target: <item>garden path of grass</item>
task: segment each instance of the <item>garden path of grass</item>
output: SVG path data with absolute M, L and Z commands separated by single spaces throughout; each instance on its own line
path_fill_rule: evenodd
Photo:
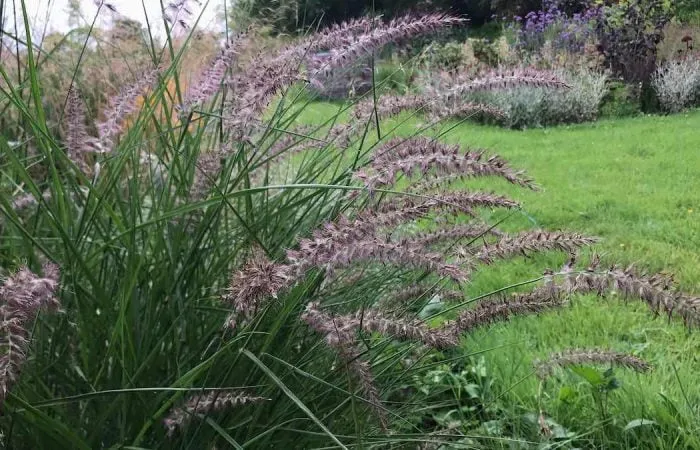
M 543 189 L 539 192 L 529 192 L 496 180 L 482 180 L 464 183 L 509 195 L 523 203 L 523 214 L 509 219 L 503 228 L 514 230 L 539 227 L 544 229 L 573 231 L 600 237 L 602 241 L 595 247 L 605 260 L 634 265 L 641 269 L 672 272 L 683 289 L 700 294 L 700 112 L 666 117 L 641 117 L 546 129 L 515 131 L 463 123 L 442 138 L 446 141 L 472 147 L 483 147 L 504 157 L 513 167 L 525 169 Z M 466 339 L 465 347 L 469 352 L 506 345 L 485 355 L 488 368 L 507 390 L 515 409 L 534 410 L 537 405 L 537 382 L 530 376 L 532 359 L 568 347 L 601 347 L 634 352 L 654 363 L 656 370 L 650 375 L 621 374 L 624 395 L 618 396 L 615 402 L 618 417 L 623 421 L 650 416 L 670 427 L 652 435 L 658 447 L 675 448 L 669 435 L 682 427 L 686 446 L 700 445 L 695 436 L 699 425 L 697 406 L 700 402 L 700 330 L 690 334 L 678 319 L 669 326 L 663 318 L 653 319 L 646 307 L 638 302 L 625 305 L 620 301 L 582 298 L 574 299 L 572 308 L 538 317 L 526 317 L 473 334 Z M 565 259 L 565 255 L 545 255 L 501 265 L 478 274 L 467 290 L 472 296 L 540 275 L 545 267 L 557 268 Z M 581 433 L 600 416 L 583 394 L 579 403 L 566 405 L 557 400 L 557 387 L 545 391 L 547 413 Z M 305 120 L 320 121 L 338 106 L 317 103 Z M 420 124 L 419 118 L 408 118 L 400 128 L 400 134 L 413 134 Z M 503 212 L 494 212 L 492 219 L 503 217 Z M 585 392 L 580 383 L 575 390 Z

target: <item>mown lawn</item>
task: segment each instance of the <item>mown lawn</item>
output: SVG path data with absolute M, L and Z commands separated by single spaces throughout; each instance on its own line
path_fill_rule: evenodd
M 514 167 L 526 170 L 543 189 L 539 192 L 527 192 L 498 181 L 486 180 L 455 185 L 455 189 L 479 185 L 522 201 L 523 211 L 509 217 L 502 227 L 511 231 L 529 228 L 574 231 L 601 238 L 596 250 L 606 263 L 634 264 L 640 270 L 672 272 L 684 290 L 700 293 L 700 112 L 666 117 L 643 117 L 556 128 L 513 131 L 464 123 L 458 125 L 443 137 L 445 141 L 487 149 L 506 158 Z M 572 308 L 536 317 L 524 317 L 469 336 L 463 345 L 468 354 L 495 347 L 484 355 L 487 370 L 495 377 L 500 392 L 498 400 L 516 416 L 543 410 L 545 414 L 579 435 L 588 435 L 599 443 L 602 439 L 614 447 L 700 448 L 700 409 L 700 331 L 689 332 L 680 321 L 653 317 L 641 302 L 625 304 L 615 299 L 574 298 Z M 532 372 L 531 361 L 550 352 L 572 347 L 600 347 L 636 353 L 656 366 L 649 376 L 617 372 L 623 386 L 611 395 L 605 414 L 599 409 L 582 379 L 566 372 L 541 388 Z M 538 276 L 546 267 L 559 268 L 566 255 L 545 255 L 504 264 L 479 273 L 467 289 L 468 295 L 477 295 Z M 421 123 L 420 118 L 405 116 L 384 125 L 385 131 L 400 123 L 399 134 L 412 134 Z M 338 106 L 318 103 L 306 120 L 319 121 Z M 652 419 L 659 424 L 643 425 L 623 431 L 627 423 L 640 418 Z M 505 217 L 503 212 L 494 212 L 491 221 Z M 456 124 L 443 124 L 442 132 Z

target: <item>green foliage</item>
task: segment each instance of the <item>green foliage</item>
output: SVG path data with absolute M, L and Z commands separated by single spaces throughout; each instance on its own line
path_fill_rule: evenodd
M 668 0 L 644 0 L 640 1 L 626 0 L 603 6 L 602 19 L 598 25 L 598 34 L 601 48 L 611 69 L 617 74 L 621 75 L 627 82 L 648 82 L 656 67 L 657 47 L 664 37 L 663 29 L 673 16 L 672 2 Z
M 427 46 L 422 52 L 418 61 L 432 70 L 455 70 L 459 68 L 464 64 L 466 56 L 464 52 L 462 44 L 453 41 L 442 44 L 434 43 Z
M 493 392 L 494 379 L 488 374 L 483 358 L 463 356 L 460 362 L 451 364 L 442 363 L 424 374 L 415 376 L 411 383 L 401 387 L 400 392 L 406 399 L 421 405 L 437 405 L 431 408 L 418 408 L 407 417 L 408 421 L 404 426 L 411 425 L 406 430 L 417 426 L 425 434 L 447 429 L 456 430 L 465 434 L 483 423 L 498 417 L 499 413 Z
M 273 162 L 272 148 L 294 132 L 292 124 L 314 123 L 311 133 L 327 137 L 329 129 L 346 120 L 345 105 L 313 104 L 303 87 L 287 90 L 266 113 L 261 131 L 252 142 L 223 137 L 224 119 L 219 99 L 190 115 L 163 114 L 185 93 L 178 77 L 182 56 L 172 48 L 148 54 L 154 60 L 171 61 L 110 153 L 99 157 L 90 177 L 78 170 L 45 114 L 42 79 L 29 41 L 25 74 L 14 81 L 2 65 L 3 100 L 19 113 L 20 141 L 1 140 L 0 177 L 0 266 L 11 268 L 25 262 L 36 269 L 44 258 L 61 264 L 63 314 L 38 319 L 31 332 L 31 357 L 3 407 L 2 446 L 17 448 L 186 448 L 212 446 L 287 448 L 399 446 L 438 439 L 428 432 L 460 429 L 458 445 L 519 446 L 528 442 L 608 444 L 605 424 L 590 422 L 597 433 L 588 439 L 585 424 L 556 409 L 557 418 L 544 417 L 531 402 L 530 378 L 520 376 L 517 383 L 506 376 L 516 358 L 500 362 L 512 344 L 556 329 L 561 338 L 568 332 L 553 314 L 542 317 L 545 329 L 516 333 L 529 322 L 518 320 L 509 339 L 488 340 L 510 328 L 499 327 L 466 338 L 467 353 L 426 355 L 409 345 L 368 333 L 362 336 L 366 357 L 387 397 L 392 421 L 403 434 L 389 435 L 380 432 L 356 383 L 343 368 L 343 363 L 298 320 L 308 302 L 319 300 L 357 312 L 376 301 L 390 276 L 411 283 L 416 277 L 373 266 L 352 282 L 317 271 L 258 310 L 251 321 L 230 332 L 221 326 L 230 311 L 219 303 L 232 269 L 245 261 L 254 247 L 272 261 L 282 260 L 286 250 L 326 222 L 361 207 L 368 197 L 354 184 L 353 173 L 366 162 L 376 141 L 369 123 L 343 153 L 332 144 Z M 629 174 L 629 164 L 618 164 L 611 183 L 608 172 L 590 174 L 619 129 L 592 140 L 587 128 L 576 128 L 574 139 L 558 130 L 523 135 L 462 124 L 452 138 L 502 148 L 528 165 L 543 184 L 561 189 L 544 198 L 525 197 L 527 207 L 508 218 L 498 211 L 483 211 L 483 218 L 515 227 L 536 220 L 567 228 L 574 223 L 599 231 L 611 226 L 613 239 L 648 236 L 639 211 L 614 207 L 617 196 L 599 205 L 597 196 L 629 195 L 631 183 L 658 179 L 693 189 L 692 160 L 682 161 L 687 177 L 655 148 L 639 145 L 622 155 L 637 160 L 652 159 L 656 172 L 640 181 Z M 166 437 L 162 422 L 169 410 L 191 394 L 243 387 L 267 399 L 257 405 L 191 416 L 191 425 L 173 439 Z M 225 147 L 230 151 L 208 197 L 192 195 L 202 155 Z M 654 421 L 691 445 L 698 428 L 691 414 L 666 404 Z M 470 297 L 508 285 L 533 268 L 516 263 L 501 273 L 480 275 L 466 288 Z M 660 187 L 628 201 L 649 202 L 643 216 L 667 215 L 670 202 L 654 198 Z M 615 387 L 612 374 L 586 375 L 597 396 Z M 696 254 L 685 247 L 698 236 L 679 236 L 686 270 L 698 267 Z M 647 432 L 646 420 L 625 415 L 623 433 Z M 11 203 L 21 191 L 33 196 L 37 204 L 20 211 Z M 396 125 L 400 135 L 414 135 L 416 119 Z M 424 319 L 437 320 L 420 299 L 409 307 L 422 310 Z M 560 406 L 578 397 L 573 388 L 559 393 Z M 692 196 L 672 206 L 692 214 Z M 683 405 L 683 398 L 676 392 L 665 398 L 670 405 Z M 681 130 L 667 140 L 688 138 L 686 127 L 669 121 Z M 690 228 L 671 223 L 665 229 L 684 234 Z M 688 379 L 694 362 L 687 361 L 679 379 Z M 532 260 L 560 265 L 561 261 L 549 255 Z M 610 310 L 587 305 L 608 320 Z M 694 404 L 698 394 L 691 388 L 685 403 Z M 380 80 L 401 85 L 392 75 L 379 75 Z M 666 370 L 652 387 L 671 380 Z M 680 325 L 668 333 L 678 345 Z M 378 140 L 393 133 L 382 124 Z M 632 310 L 626 322 L 639 321 L 638 311 Z M 582 184 L 596 195 L 584 196 Z M 542 428 L 551 429 L 551 436 L 542 437 Z M 674 261 L 661 252 L 653 257 Z M 585 309 L 570 311 L 582 318 Z M 662 171 L 672 166 L 673 177 Z M 601 222 L 602 212 L 613 216 Z
M 287 170 L 287 185 L 270 186 L 269 178 L 276 176 L 265 157 L 308 102 L 302 97 L 283 97 L 266 119 L 267 127 L 253 144 L 226 141 L 217 131 L 222 127 L 220 103 L 213 102 L 197 112 L 198 118 L 160 113 L 172 110 L 172 101 L 185 95 L 177 78 L 182 54 L 158 49 L 152 59 L 176 61 L 165 65 L 162 75 L 109 154 L 100 155 L 92 176 L 85 176 L 74 164 L 45 113 L 42 90 L 46 88 L 29 43 L 24 70 L 13 79 L 1 65 L 0 72 L 8 82 L 1 91 L 2 101 L 19 114 L 20 142 L 0 141 L 0 266 L 10 270 L 25 262 L 35 270 L 44 258 L 60 265 L 62 314 L 41 318 L 33 325 L 29 360 L 3 405 L 0 445 L 4 448 L 66 448 L 85 449 L 106 447 L 185 448 L 227 444 L 283 447 L 302 435 L 306 448 L 340 440 L 321 423 L 332 423 L 334 430 L 355 430 L 357 443 L 374 428 L 351 389 L 346 374 L 329 370 L 333 359 L 299 322 L 299 314 L 311 294 L 319 289 L 319 279 L 312 276 L 245 328 L 232 335 L 221 328 L 228 312 L 219 301 L 232 269 L 244 260 L 251 247 L 260 246 L 272 258 L 278 258 L 304 234 L 353 204 L 346 194 L 352 168 L 362 157 L 361 146 L 342 155 L 328 144 Z M 190 396 L 213 388 L 244 388 L 268 399 L 257 410 L 244 407 L 196 419 L 188 431 L 169 440 L 162 423 L 171 408 Z M 225 144 L 230 153 L 211 195 L 203 199 L 190 194 L 200 173 L 199 154 L 219 151 Z M 13 206 L 13 201 L 25 192 L 36 201 L 21 211 Z M 324 119 L 326 130 L 343 111 L 338 109 Z
M 407 93 L 411 88 L 413 83 L 414 69 L 412 66 L 400 64 L 396 65 L 388 63 L 384 63 L 378 65 L 375 69 L 375 83 L 383 89 L 391 90 L 400 93 Z
M 619 118 L 633 116 L 641 114 L 639 89 L 633 86 L 620 81 L 608 81 L 608 91 L 601 104 L 601 117 L 612 118 Z
M 525 318 L 469 337 L 464 344 L 465 352 L 470 353 L 479 348 L 492 348 L 509 343 L 513 345 L 484 354 L 504 405 L 511 405 L 511 417 L 517 417 L 520 410 L 538 411 L 541 407 L 549 417 L 577 435 L 583 435 L 583 446 L 613 448 L 696 448 L 699 425 L 696 406 L 700 401 L 700 391 L 695 380 L 699 367 L 692 350 L 700 341 L 679 323 L 670 328 L 663 318 L 654 319 L 643 309 L 621 304 L 613 297 L 606 301 L 589 298 L 575 298 L 572 310 L 536 318 Z M 600 250 L 607 259 L 631 264 L 644 260 L 650 271 L 668 268 L 687 289 L 695 289 L 700 278 L 700 260 L 694 249 L 700 245 L 700 235 L 696 229 L 698 203 L 691 193 L 700 188 L 692 169 L 700 160 L 695 148 L 700 147 L 700 138 L 694 130 L 700 115 L 696 112 L 688 116 L 643 117 L 613 121 L 603 120 L 594 124 L 517 132 L 466 125 L 461 125 L 455 140 L 476 139 L 488 147 L 497 145 L 508 158 L 527 168 L 548 192 L 544 198 L 526 193 L 519 197 L 525 204 L 525 215 L 516 221 L 551 228 L 573 228 L 604 237 Z M 548 382 L 541 406 L 534 395 L 538 388 L 533 381 L 522 381 L 531 375 L 531 360 L 554 349 L 583 346 L 610 346 L 635 352 L 654 363 L 655 371 L 643 376 L 619 372 L 615 376 L 624 384 L 609 398 L 608 413 L 615 426 L 605 428 L 590 389 L 577 386 L 577 377 Z M 539 273 L 540 266 L 558 267 L 562 259 L 536 258 L 526 265 L 507 264 L 490 273 L 477 276 L 469 290 L 471 296 L 496 288 L 515 278 L 524 279 Z M 627 424 L 641 417 L 658 423 L 624 431 Z
M 700 0 L 676 0 L 674 3 L 674 15 L 682 22 L 696 25 L 700 25 Z
M 496 67 L 499 63 L 499 54 L 495 44 L 488 39 L 485 38 L 481 39 L 472 39 L 469 41 L 472 47 L 474 55 L 479 62 L 491 67 Z

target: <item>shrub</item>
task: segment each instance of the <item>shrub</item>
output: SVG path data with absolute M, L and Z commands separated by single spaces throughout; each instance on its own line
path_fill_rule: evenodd
M 362 246 L 376 276 L 364 279 L 356 293 L 336 289 L 354 270 L 341 257 L 323 265 L 335 273 L 326 275 L 321 263 L 292 264 L 292 250 L 305 251 L 312 230 L 368 210 L 372 199 L 351 175 L 367 163 L 372 143 L 363 144 L 363 126 L 336 124 L 340 112 L 324 117 L 324 125 L 297 133 L 291 126 L 308 99 L 296 94 L 298 81 L 338 70 L 384 44 L 460 22 L 447 16 L 401 19 L 367 32 L 356 22 L 308 38 L 297 44 L 243 62 L 237 59 L 248 37 L 237 36 L 184 87 L 177 82 L 180 57 L 155 52 L 151 60 L 176 62 L 149 68 L 109 101 L 104 116 L 89 115 L 78 86 L 69 91 L 61 140 L 55 127 L 47 125 L 42 99 L 43 79 L 37 70 L 32 44 L 27 46 L 21 76 L 2 91 L 2 101 L 14 108 L 26 139 L 1 153 L 0 240 L 4 242 L 1 267 L 14 268 L 25 262 L 36 274 L 46 259 L 59 265 L 61 276 L 48 264 L 41 279 L 25 268 L 3 281 L 0 298 L 4 314 L 0 329 L 3 397 L 2 446 L 25 448 L 93 448 L 116 445 L 156 447 L 240 444 L 284 447 L 295 438 L 300 447 L 315 447 L 342 440 L 349 444 L 379 433 L 375 419 L 358 411 L 383 409 L 365 388 L 369 378 L 355 378 L 352 369 L 371 377 L 375 365 L 378 383 L 403 376 L 381 374 L 401 357 L 384 353 L 390 340 L 374 341 L 348 373 L 322 345 L 328 336 L 314 333 L 299 320 L 307 304 L 322 299 L 324 314 L 336 313 L 333 303 L 347 294 L 357 309 L 398 275 L 383 274 L 379 261 L 397 265 L 407 275 L 423 268 L 453 273 L 450 264 L 437 260 L 432 252 L 388 247 L 366 228 Z M 330 43 L 335 51 L 324 66 L 311 73 L 299 73 L 303 55 Z M 40 289 L 53 291 L 62 309 L 58 315 L 38 314 L 39 307 L 56 305 Z M 178 114 L 159 114 L 158 107 L 173 109 L 171 96 L 179 103 Z M 179 56 L 188 50 L 169 41 Z M 350 431 L 358 438 L 336 437 Z M 298 159 L 303 147 L 314 149 Z M 264 295 L 279 290 L 276 300 Z
M 652 85 L 656 92 L 661 105 L 664 110 L 668 112 L 678 112 L 688 107 L 696 105 L 700 99 L 700 59 L 692 57 L 688 57 L 680 60 L 667 62 L 656 71 L 653 76 Z
M 626 82 L 637 82 L 648 83 L 656 67 L 656 62 L 658 45 L 664 39 L 663 30 L 667 23 L 671 20 L 673 12 L 669 2 L 662 0 L 639 0 L 637 1 L 624 1 L 604 6 L 597 25 L 597 32 L 602 50 L 606 57 L 606 61 L 615 74 L 621 76 Z
M 571 123 L 578 123 L 597 120 L 600 105 L 607 91 L 606 84 L 606 76 L 595 72 L 582 69 L 578 72 L 560 73 L 560 76 L 571 88 L 552 92 L 536 88 L 518 88 L 506 91 L 490 93 L 484 98 L 478 100 L 490 103 L 504 111 L 506 116 L 503 122 L 505 126 L 512 128 L 524 128 Z
M 595 120 L 598 116 L 601 103 L 607 92 L 605 75 L 584 69 L 573 72 L 555 71 L 558 77 L 566 82 L 568 89 L 558 90 L 543 89 L 540 87 L 516 86 L 512 88 L 481 92 L 467 92 L 461 95 L 451 96 L 448 107 L 456 111 L 460 110 L 460 105 L 479 104 L 487 104 L 492 105 L 501 111 L 503 117 L 494 118 L 493 114 L 485 116 L 488 121 L 496 120 L 504 126 L 512 128 L 525 128 L 567 123 L 576 123 Z M 444 76 L 443 78 L 429 77 L 430 85 L 423 87 L 427 95 L 440 95 L 450 91 L 460 84 L 459 76 Z
M 601 117 L 608 117 L 619 118 L 637 115 L 641 113 L 640 102 L 640 93 L 638 87 L 623 82 L 618 80 L 617 81 L 611 80 L 608 84 L 608 91 L 602 102 L 601 108 Z
M 444 44 L 431 44 L 424 49 L 419 58 L 419 62 L 431 68 L 442 70 L 454 70 L 460 67 L 465 61 L 474 57 L 474 55 L 467 54 L 464 46 L 457 42 L 452 41 Z
M 605 58 L 606 64 L 613 74 L 621 77 L 628 82 L 648 82 L 656 66 L 658 46 L 664 37 L 663 30 L 671 19 L 673 12 L 670 2 L 662 0 L 627 0 L 616 2 L 598 2 L 582 3 L 587 6 L 578 12 L 567 11 L 565 2 L 555 0 L 543 2 L 542 10 L 532 11 L 523 17 L 515 16 L 519 47 L 527 53 L 536 53 L 547 41 L 559 49 L 563 48 L 576 52 L 582 52 L 586 45 L 594 43 Z
M 485 38 L 480 39 L 470 39 L 469 42 L 473 50 L 473 54 L 478 61 L 486 66 L 495 67 L 499 65 L 499 56 L 498 48 L 495 43 Z

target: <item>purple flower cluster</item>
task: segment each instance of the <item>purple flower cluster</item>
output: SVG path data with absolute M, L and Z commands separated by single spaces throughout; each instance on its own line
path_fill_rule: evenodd
M 523 17 L 515 15 L 512 27 L 517 31 L 520 48 L 526 51 L 534 51 L 540 48 L 545 42 L 550 41 L 556 48 L 577 52 L 583 51 L 585 44 L 595 37 L 596 25 L 601 17 L 602 9 L 598 6 L 588 6 L 580 12 L 570 14 L 563 10 L 557 0 L 545 0 L 540 11 L 532 11 Z

